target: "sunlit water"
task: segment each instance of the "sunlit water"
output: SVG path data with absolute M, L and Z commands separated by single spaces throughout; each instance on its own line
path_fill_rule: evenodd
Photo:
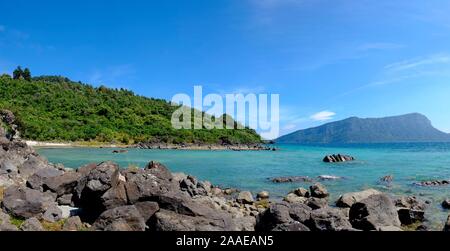
M 274 184 L 268 179 L 280 176 L 307 176 L 314 178 L 320 175 L 329 175 L 345 177 L 341 180 L 329 181 L 321 181 L 332 194 L 330 202 L 333 202 L 340 194 L 368 188 L 374 188 L 398 195 L 414 195 L 432 202 L 426 216 L 430 219 L 429 225 L 436 229 L 440 228 L 447 217 L 448 213 L 441 208 L 440 204 L 446 197 L 450 197 L 450 186 L 434 187 L 420 187 L 412 185 L 416 181 L 435 179 L 450 179 L 450 144 L 442 143 L 419 144 L 385 144 L 363 145 L 343 145 L 334 147 L 287 145 L 279 145 L 280 151 L 197 151 L 175 150 L 151 150 L 129 149 L 129 153 L 119 154 L 112 154 L 113 149 L 83 148 L 53 149 L 39 149 L 38 151 L 52 162 L 75 168 L 88 163 L 109 160 L 119 163 L 123 168 L 133 165 L 142 167 L 151 160 L 162 162 L 174 172 L 182 172 L 193 175 L 202 180 L 209 180 L 214 184 L 223 187 L 233 187 L 243 190 L 249 190 L 255 193 L 262 190 L 270 191 L 272 198 L 280 198 L 293 189 L 301 186 L 308 187 L 310 183 L 298 183 Z M 350 154 L 358 159 L 353 162 L 333 164 L 321 162 L 325 155 L 336 153 Z M 381 177 L 390 174 L 394 175 L 394 184 L 389 188 L 378 182 Z

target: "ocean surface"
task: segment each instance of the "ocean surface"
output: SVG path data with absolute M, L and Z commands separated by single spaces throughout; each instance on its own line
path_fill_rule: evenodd
M 442 209 L 440 205 L 445 198 L 450 198 L 450 186 L 434 187 L 420 187 L 412 184 L 417 181 L 437 179 L 450 179 L 450 143 L 404 143 L 400 144 L 369 144 L 325 146 L 277 145 L 280 151 L 199 151 L 177 150 L 152 150 L 130 149 L 128 153 L 118 154 L 111 153 L 115 149 L 83 148 L 66 148 L 52 149 L 44 148 L 38 149 L 39 153 L 47 157 L 52 163 L 61 163 L 68 167 L 76 168 L 87 163 L 109 160 L 117 162 L 122 167 L 135 166 L 144 167 L 151 159 L 165 164 L 173 172 L 182 172 L 193 175 L 202 180 L 209 180 L 214 184 L 223 187 L 232 187 L 256 193 L 263 190 L 269 191 L 272 198 L 280 198 L 295 188 L 302 187 L 308 188 L 311 183 L 293 183 L 277 184 L 270 182 L 270 178 L 282 176 L 308 176 L 315 179 L 320 175 L 330 175 L 344 177 L 338 180 L 321 181 L 327 188 L 331 194 L 331 203 L 335 201 L 341 193 L 358 191 L 369 188 L 374 188 L 396 195 L 413 195 L 425 200 L 432 201 L 427 212 L 428 224 L 432 229 L 442 229 L 443 224 L 449 212 Z M 355 157 L 357 161 L 342 163 L 325 163 L 321 161 L 325 155 L 336 153 L 348 154 Z M 394 175 L 394 181 L 390 187 L 380 183 L 378 179 L 386 175 Z

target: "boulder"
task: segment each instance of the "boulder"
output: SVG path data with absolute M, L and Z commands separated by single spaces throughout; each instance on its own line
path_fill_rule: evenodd
M 254 201 L 252 193 L 248 191 L 243 191 L 239 193 L 237 199 L 235 200 L 239 203 L 244 204 L 252 204 Z
M 150 226 L 151 230 L 158 231 L 234 231 L 238 230 L 233 226 L 231 218 L 221 219 L 218 218 L 214 219 L 209 218 L 200 216 L 194 217 L 193 216 L 181 215 L 171 211 L 165 210 L 161 210 L 155 214 L 154 218 L 154 223 Z
M 112 187 L 104 193 L 101 197 L 102 204 L 105 209 L 111 209 L 116 207 L 123 206 L 127 204 L 127 197 L 126 192 L 125 185 L 123 182 L 119 182 L 118 186 Z
M 135 206 L 131 205 L 119 207 L 105 211 L 99 217 L 93 224 L 92 229 L 96 230 L 109 231 L 144 231 L 146 226 L 145 221 Z
M 0 210 L 0 232 L 3 231 L 18 231 L 17 227 L 15 225 L 11 224 L 10 220 L 10 216 L 9 215 L 2 212 L 2 210 Z
M 383 194 L 376 194 L 369 197 L 359 202 L 354 203 L 350 209 L 349 215 L 350 221 L 354 228 L 368 231 L 375 230 L 379 227 L 386 226 L 391 226 L 400 227 L 401 225 L 397 211 L 396 207 L 392 201 L 387 195 Z
M 301 197 L 294 193 L 290 193 L 285 197 L 284 196 L 283 201 L 285 201 L 289 203 L 304 203 L 309 199 L 305 197 Z
M 323 208 L 316 210 L 311 211 L 310 221 L 308 223 L 309 228 L 314 231 L 348 231 L 353 229 L 351 224 L 347 217 L 343 213 L 342 211 L 336 208 L 331 208 Z
M 330 195 L 329 194 L 326 188 L 322 184 L 318 183 L 314 184 L 315 185 L 310 186 L 310 189 L 311 197 L 320 198 L 326 198 Z
M 53 223 L 58 221 L 62 219 L 62 211 L 56 204 L 51 206 L 50 206 L 45 212 L 42 217 L 43 220 Z
M 446 199 L 441 203 L 443 204 L 441 204 L 444 209 L 450 209 L 450 199 Z
M 66 194 L 70 194 L 74 193 L 74 188 L 78 185 L 81 178 L 81 177 L 80 173 L 76 172 L 67 172 L 63 174 L 58 176 L 49 177 L 43 181 L 42 188 L 43 186 L 44 191 L 49 190 L 57 194 L 59 198 L 61 196 L 62 196 Z
M 351 161 L 355 160 L 355 158 L 351 156 L 347 155 L 335 154 L 331 155 L 328 155 L 324 157 L 323 161 L 328 163 L 343 162 Z
M 350 208 L 354 203 L 359 202 L 371 196 L 372 195 L 380 194 L 382 193 L 374 189 L 368 189 L 363 191 L 357 192 L 347 193 L 339 197 L 339 198 L 336 203 L 336 206 L 341 207 L 346 207 Z
M 265 200 L 269 199 L 270 195 L 269 192 L 265 191 L 262 191 L 258 193 L 257 196 L 257 200 Z
M 310 193 L 309 190 L 308 190 L 304 188 L 301 187 L 296 189 L 291 192 L 292 193 L 296 194 L 298 196 L 302 197 L 306 197 L 306 198 L 310 197 Z
M 54 197 L 46 193 L 42 193 L 42 192 L 25 187 L 17 186 L 10 186 L 4 191 L 4 195 L 2 205 L 5 211 L 11 215 L 16 217 L 23 218 L 27 219 L 33 217 L 40 217 L 52 206 L 57 205 L 54 201 Z
M 38 170 L 32 175 L 28 178 L 27 183 L 26 183 L 28 187 L 39 190 L 43 191 L 42 185 L 47 181 L 46 180 L 50 178 L 55 177 L 62 175 L 63 175 L 63 171 L 59 170 L 55 168 L 44 168 Z
M 450 215 L 449 215 L 445 223 L 443 231 L 450 232 Z
M 65 231 L 78 231 L 82 229 L 84 227 L 82 222 L 80 218 L 81 217 L 75 216 L 71 217 L 69 217 L 64 223 L 62 230 Z
M 305 204 L 314 210 L 322 208 L 328 207 L 328 202 L 326 198 L 321 198 L 309 197 L 305 203 Z
M 289 216 L 295 221 L 305 224 L 309 221 L 311 215 L 312 209 L 308 206 L 304 204 L 293 204 L 289 205 Z
M 195 177 L 189 175 L 185 178 L 180 181 L 180 189 L 183 191 L 187 192 L 191 197 L 199 195 L 203 195 L 203 196 L 207 195 L 211 188 L 211 185 L 207 183 L 200 182 L 199 183 Z
M 119 166 L 112 162 L 103 162 L 96 166 L 97 167 L 86 169 L 87 173 L 80 180 L 74 192 L 77 194 L 75 206 L 83 208 L 82 219 L 87 222 L 90 222 L 96 219 L 101 213 L 107 209 L 104 205 L 112 206 L 116 203 L 121 200 L 120 195 L 124 191 L 117 187 L 119 183 Z M 109 189 L 113 189 L 109 193 L 105 194 Z M 76 173 L 80 175 L 80 172 Z M 115 195 L 119 194 L 119 196 Z
M 390 183 L 394 180 L 394 176 L 392 175 L 387 175 L 383 177 L 381 179 L 380 177 L 380 182 L 387 183 L 389 184 Z
M 164 180 L 172 180 L 173 178 L 172 174 L 166 166 L 158 162 L 152 161 L 150 161 L 145 168 L 145 170 L 150 171 L 146 173 L 148 173 L 154 175 L 158 178 Z
M 86 186 L 85 189 L 93 193 L 100 193 L 102 194 L 111 188 L 116 187 L 119 181 L 119 167 L 116 163 L 110 162 L 104 162 L 99 164 L 96 168 L 92 169 L 87 176 Z
M 419 222 L 423 222 L 425 219 L 425 210 L 427 206 L 426 203 L 413 196 L 403 197 L 397 198 L 394 202 L 397 209 L 400 221 L 404 225 L 410 225 Z
M 44 227 L 42 225 L 38 219 L 34 217 L 26 220 L 21 224 L 20 229 L 20 230 L 25 231 L 45 231 Z
M 42 157 L 31 154 L 32 155 L 28 155 L 28 157 L 23 164 L 18 167 L 18 171 L 20 175 L 26 179 L 35 173 L 37 170 L 47 168 L 49 167 L 48 162 L 44 159 Z
M 158 203 L 150 201 L 145 201 L 141 202 L 138 202 L 133 205 L 137 208 L 137 209 L 143 218 L 145 222 L 148 222 L 153 215 L 158 211 L 159 211 L 159 207 Z
M 14 174 L 18 172 L 18 168 L 17 167 L 11 160 L 5 159 L 0 162 L 0 174 Z
M 126 194 L 127 194 L 128 202 L 132 204 L 138 201 L 152 200 L 152 198 L 165 194 L 172 193 L 176 191 L 180 191 L 179 183 L 173 180 L 171 175 L 167 174 L 165 170 L 161 165 L 157 168 L 147 169 L 144 170 L 140 169 L 135 171 L 129 171 L 124 173 L 127 181 L 125 184 Z

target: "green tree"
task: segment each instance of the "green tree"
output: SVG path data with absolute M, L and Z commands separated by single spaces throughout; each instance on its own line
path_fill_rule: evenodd
M 31 81 L 31 73 L 29 69 L 27 68 L 26 67 L 23 71 L 22 76 L 26 81 Z
M 22 66 L 18 66 L 13 72 L 13 79 L 17 79 L 15 80 L 23 78 L 23 71 L 21 67 Z

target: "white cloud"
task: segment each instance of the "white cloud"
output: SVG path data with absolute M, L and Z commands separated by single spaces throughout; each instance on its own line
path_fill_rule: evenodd
M 396 71 L 411 70 L 422 66 L 433 65 L 442 64 L 446 64 L 450 63 L 450 55 L 446 54 L 436 54 L 431 56 L 415 58 L 393 63 L 386 66 L 384 68 L 389 71 Z
M 313 120 L 316 121 L 324 121 L 333 119 L 333 118 L 336 114 L 336 113 L 329 111 L 321 111 L 309 117 Z

